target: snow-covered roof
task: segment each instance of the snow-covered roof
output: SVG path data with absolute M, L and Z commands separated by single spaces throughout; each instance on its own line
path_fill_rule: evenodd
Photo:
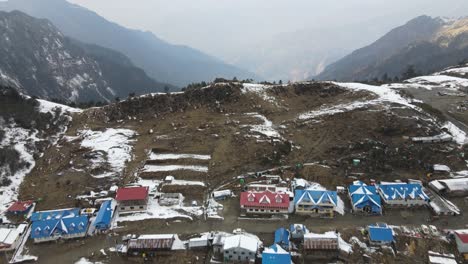
M 16 240 L 19 237 L 20 233 L 17 228 L 0 228 L 0 244 L 12 245 Z
M 326 205 L 337 206 L 338 200 L 336 191 L 318 190 L 296 190 L 295 193 L 294 202 L 295 204 L 304 203 L 309 203 L 317 205 Z
M 454 255 L 452 254 L 444 254 L 430 251 L 428 252 L 429 258 L 429 263 L 432 264 L 457 264 L 457 262 Z
M 226 238 L 224 242 L 224 245 L 223 250 L 228 250 L 234 248 L 241 248 L 247 250 L 251 252 L 257 252 L 259 244 L 259 241 L 253 237 L 242 234 L 238 234 L 240 235 L 235 235 L 227 237 Z
M 433 167 L 434 171 L 449 172 L 452 170 L 446 165 L 437 164 L 433 165 Z
M 327 233 L 320 234 L 314 233 L 310 233 L 304 234 L 304 240 L 309 239 L 338 239 L 338 237 L 337 233 L 333 232 L 325 232 Z
M 429 197 L 424 192 L 420 184 L 412 183 L 401 183 L 397 182 L 393 183 L 385 183 L 383 182 L 376 187 L 379 189 L 382 195 L 385 200 L 422 200 L 429 201 Z
M 441 189 L 443 189 L 447 188 L 449 192 L 452 191 L 468 191 L 468 178 L 456 178 L 454 179 L 447 179 L 441 180 L 431 181 L 432 186 L 436 187 L 440 187 L 440 185 L 444 185 L 444 188 Z
M 171 239 L 175 237 L 175 235 L 173 234 L 147 234 L 145 235 L 141 235 L 137 238 L 140 239 Z

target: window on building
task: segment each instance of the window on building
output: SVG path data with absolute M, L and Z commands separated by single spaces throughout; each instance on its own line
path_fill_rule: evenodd
M 132 210 L 135 208 L 132 206 L 129 208 Z
M 138 208 L 142 209 L 145 207 L 141 206 Z
M 121 210 L 125 210 L 125 207 L 121 207 Z
M 242 255 L 246 254 L 244 253 L 246 252 L 241 252 Z

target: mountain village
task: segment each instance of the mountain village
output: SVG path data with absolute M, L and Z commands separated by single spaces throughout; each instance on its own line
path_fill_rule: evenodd
M 321 175 L 320 170 L 330 170 L 331 163 L 324 162 L 297 163 L 293 165 L 274 166 L 262 171 L 253 171 L 217 180 L 205 181 L 207 173 L 214 167 L 212 154 L 205 152 L 174 152 L 162 147 L 146 148 L 142 162 L 132 170 L 133 180 L 124 184 L 115 177 L 130 168 L 126 165 L 132 159 L 135 139 L 142 135 L 132 130 L 121 128 L 109 128 L 103 131 L 79 131 L 77 137 L 68 132 L 57 142 L 59 150 L 74 142 L 91 151 L 82 155 L 92 162 L 82 167 L 78 160 L 68 161 L 68 167 L 73 171 L 90 170 L 96 180 L 115 179 L 114 184 L 84 192 L 76 190 L 77 196 L 67 195 L 67 207 L 49 199 L 17 199 L 5 204 L 0 232 L 1 249 L 7 262 L 42 261 L 34 253 L 43 250 L 51 250 L 55 247 L 85 247 L 89 243 L 95 249 L 80 257 L 76 263 L 127 262 L 153 261 L 167 264 L 176 260 L 192 263 L 303 263 L 326 262 L 350 263 L 373 262 L 378 256 L 383 262 L 410 259 L 416 256 L 424 256 L 423 263 L 459 263 L 468 259 L 468 231 L 463 224 L 464 212 L 467 208 L 464 197 L 468 195 L 468 172 L 464 170 L 453 170 L 450 164 L 424 164 L 427 173 L 390 181 L 373 178 L 371 173 L 365 173 L 366 158 L 355 156 L 349 160 L 346 176 L 340 185 L 333 184 Z M 416 146 L 463 147 L 467 135 L 450 122 L 445 124 L 440 134 L 408 137 L 405 142 Z M 367 102 L 368 106 L 391 103 L 412 107 L 411 100 L 399 95 L 395 84 L 375 90 L 373 86 L 357 84 L 340 84 L 352 89 L 377 93 L 378 97 Z M 275 144 L 285 140 L 265 116 L 255 113 L 247 113 L 265 123 L 260 125 L 239 125 L 259 144 Z M 299 119 L 309 119 L 325 115 L 333 115 L 363 107 L 361 102 L 301 114 Z M 242 84 L 242 93 L 256 93 L 262 101 L 275 104 L 277 99 L 269 95 L 274 86 L 251 84 Z M 45 112 L 58 108 L 72 116 L 86 114 L 80 110 L 40 100 L 39 110 Z M 146 134 L 160 141 L 165 138 L 151 128 Z M 404 85 L 413 86 L 429 85 L 417 80 L 413 80 Z M 217 84 L 202 91 L 219 90 L 225 84 Z M 193 232 L 178 232 L 184 225 L 193 227 Z M 96 170 L 100 164 L 107 164 L 107 170 Z M 168 95 L 148 95 L 159 99 Z M 465 160 L 461 151 L 456 159 Z M 184 96 L 181 92 L 170 96 Z M 318 169 L 315 173 L 310 173 L 311 168 Z M 28 193 L 20 197 L 32 197 Z M 4 189 L 4 193 L 14 189 Z
M 185 263 L 196 264 L 236 263 L 275 264 L 330 263 L 377 264 L 407 263 L 452 264 L 468 263 L 468 21 L 466 0 L 421 1 L 338 1 L 274 1 L 170 1 L 1 0 L 0 5 L 0 217 L 0 264 L 32 263 L 57 264 Z

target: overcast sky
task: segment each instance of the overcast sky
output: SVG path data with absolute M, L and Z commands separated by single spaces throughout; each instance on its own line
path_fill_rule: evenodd
M 172 43 L 187 45 L 227 60 L 249 45 L 270 39 L 280 33 L 292 32 L 312 29 L 317 27 L 333 30 L 345 24 L 358 24 L 365 26 L 381 27 L 382 34 L 392 28 L 420 15 L 459 17 L 468 15 L 468 0 L 463 0 L 69 0 L 92 10 L 110 20 L 131 28 L 151 31 L 160 37 Z

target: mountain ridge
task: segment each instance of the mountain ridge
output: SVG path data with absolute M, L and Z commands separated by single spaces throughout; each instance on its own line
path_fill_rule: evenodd
M 329 65 L 323 72 L 316 76 L 317 79 L 322 80 L 336 79 L 341 81 L 368 80 L 376 78 L 381 78 L 385 73 L 391 77 L 400 77 L 407 66 L 412 65 L 418 70 L 424 73 L 428 73 L 443 69 L 448 66 L 458 63 L 455 57 L 464 57 L 468 55 L 468 52 L 462 44 L 467 42 L 466 36 L 468 31 L 463 31 L 456 36 L 460 39 L 454 38 L 450 39 L 443 34 L 438 37 L 436 35 L 443 33 L 445 29 L 467 19 L 463 18 L 456 20 L 445 20 L 439 17 L 432 18 L 424 15 L 408 21 L 407 23 L 392 30 L 371 44 L 362 48 L 356 50 L 336 62 Z M 422 54 L 422 50 L 431 50 L 431 53 Z M 461 42 L 458 46 L 452 45 L 457 41 Z M 440 44 L 442 40 L 445 40 L 445 45 Z M 446 57 L 441 61 L 437 59 L 441 57 Z
M 0 63 L 0 71 L 3 84 L 16 87 L 19 91 L 32 96 L 36 96 L 46 99 L 58 99 L 71 102 L 98 101 L 110 102 L 116 97 L 125 97 L 131 92 L 140 93 L 163 91 L 166 85 L 155 81 L 148 77 L 143 70 L 137 68 L 123 54 L 101 47 L 88 45 L 64 36 L 51 22 L 45 19 L 37 19 L 19 11 L 5 12 L 0 10 L 0 53 L 3 59 Z
M 7 10 L 19 10 L 35 17 L 46 18 L 56 25 L 64 34 L 80 41 L 105 47 L 118 51 L 129 57 L 135 65 L 141 68 L 154 79 L 179 86 L 183 86 L 193 82 L 208 81 L 220 77 L 231 78 L 235 77 L 243 79 L 250 78 L 257 78 L 254 74 L 225 63 L 220 60 L 195 49 L 181 45 L 173 45 L 159 38 L 154 34 L 147 31 L 136 30 L 123 27 L 100 16 L 95 12 L 67 1 L 55 0 L 38 1 L 32 0 L 11 0 L 4 2 L 0 2 L 0 9 Z

